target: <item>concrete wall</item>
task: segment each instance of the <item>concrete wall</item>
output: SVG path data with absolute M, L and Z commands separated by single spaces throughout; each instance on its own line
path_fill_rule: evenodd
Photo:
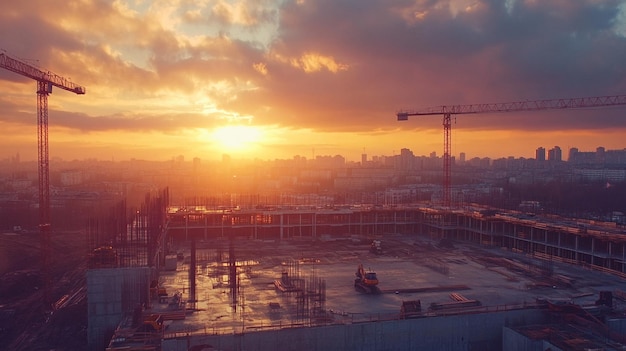
M 87 276 L 88 336 L 89 350 L 103 350 L 106 346 L 115 329 L 121 321 L 124 313 L 130 312 L 133 308 L 149 299 L 149 285 L 152 274 L 152 269 L 147 267 L 133 267 L 129 268 L 112 268 L 87 270 Z
M 620 318 L 612 318 L 607 320 L 607 324 L 611 331 L 626 335 L 626 319 Z
M 450 351 L 473 350 L 502 350 L 502 335 L 503 326 L 511 326 L 533 324 L 544 322 L 544 312 L 537 309 L 520 310 L 415 319 L 303 328 L 293 328 L 274 331 L 254 332 L 234 335 L 210 336 L 195 336 L 177 339 L 167 339 L 162 342 L 163 350 L 186 351 L 190 345 L 211 345 L 216 349 L 225 351 L 314 350 L 324 351 L 347 350 L 377 351 L 382 350 L 427 350 Z
M 538 340 L 534 340 L 512 329 L 505 327 L 503 330 L 503 343 L 502 350 L 511 351 L 542 351 L 546 350 L 559 351 L 563 351 L 560 349 L 553 345 L 548 341 L 542 339 Z

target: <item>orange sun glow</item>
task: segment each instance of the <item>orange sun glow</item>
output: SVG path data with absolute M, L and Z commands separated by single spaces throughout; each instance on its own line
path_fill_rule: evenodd
M 262 138 L 262 133 L 260 129 L 256 127 L 243 125 L 231 125 L 217 128 L 211 133 L 211 140 L 222 148 L 226 152 L 250 151 Z

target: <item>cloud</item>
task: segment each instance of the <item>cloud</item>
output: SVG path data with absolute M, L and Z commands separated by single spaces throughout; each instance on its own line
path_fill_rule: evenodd
M 333 57 L 326 56 L 315 53 L 304 53 L 301 57 L 294 59 L 290 60 L 291 65 L 302 70 L 307 73 L 316 72 L 325 69 L 332 73 L 336 73 L 339 71 L 347 70 L 349 65 L 337 63 Z
M 53 102 L 59 101 L 59 124 L 82 131 L 127 129 L 169 131 L 187 123 L 192 127 L 207 124 L 207 114 L 254 116 L 254 123 L 315 130 L 365 133 L 377 130 L 391 131 L 396 128 L 437 127 L 441 124 L 437 118 L 399 126 L 395 119 L 396 110 L 450 104 L 465 104 L 617 94 L 626 93 L 626 47 L 624 5 L 619 0 L 595 1 L 408 0 L 386 1 L 364 0 L 250 1 L 196 1 L 114 2 L 85 0 L 79 3 L 65 3 L 50 7 L 43 1 L 19 1 L 0 14 L 0 30 L 6 40 L 2 47 L 25 58 L 40 58 L 40 64 L 87 87 L 88 93 L 80 103 L 84 114 L 63 112 L 73 99 L 55 96 Z M 562 114 L 464 118 L 461 128 L 519 129 L 524 130 L 549 129 L 626 127 L 623 110 L 585 114 Z M 0 119 L 18 121 L 21 107 L 4 99 Z M 0 78 L 28 84 L 25 80 L 3 72 Z
M 260 62 L 252 64 L 254 65 L 253 66 L 254 70 L 265 76 L 266 75 L 268 74 L 267 68 L 265 64 L 266 63 Z
M 618 1 L 598 3 L 594 1 L 503 2 L 495 1 L 398 1 L 394 2 L 364 1 L 326 1 L 286 2 L 281 11 L 279 35 L 272 46 L 272 57 L 301 57 L 309 52 L 320 52 L 351 68 L 347 71 L 334 75 L 303 75 L 279 65 L 279 61 L 267 64 L 274 79 L 265 81 L 258 100 L 280 102 L 275 104 L 281 111 L 272 111 L 276 115 L 287 116 L 282 121 L 330 130 L 364 130 L 389 125 L 389 118 L 397 109 L 440 105 L 606 95 L 626 92 L 626 67 L 620 63 L 626 59 L 626 40 L 613 30 L 620 11 Z M 531 116 L 532 123 L 511 125 L 507 119 L 493 120 L 492 128 L 541 128 L 555 128 L 555 123 Z M 558 128 L 580 127 L 601 128 L 602 121 L 612 125 L 616 120 L 605 120 L 601 118 L 584 118 L 568 117 L 569 123 L 560 124 Z

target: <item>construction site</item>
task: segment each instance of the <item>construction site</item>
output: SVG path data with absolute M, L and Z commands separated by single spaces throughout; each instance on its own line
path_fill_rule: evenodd
M 276 208 L 263 210 L 187 208 L 164 206 L 163 199 L 150 199 L 161 205 L 142 208 L 121 236 L 107 239 L 111 246 L 99 246 L 94 252 L 87 275 L 88 339 L 90 347 L 111 350 L 372 350 L 435 349 L 544 350 L 547 346 L 561 350 L 622 349 L 626 338 L 623 322 L 626 295 L 624 234 L 620 228 L 605 224 L 482 209 L 446 210 L 433 207 L 410 207 Z
M 442 204 L 300 206 L 179 206 L 171 203 L 167 189 L 149 194 L 138 208 L 121 202 L 106 216 L 89 220 L 84 233 L 52 233 L 48 140 L 48 98 L 53 86 L 81 96 L 87 89 L 55 74 L 0 53 L 0 67 L 37 81 L 39 245 L 32 244 L 36 234 L 17 231 L 2 234 L 3 257 L 10 257 L 1 286 L 0 337 L 11 340 L 5 344 L 11 350 L 44 350 L 55 349 L 200 351 L 205 350 L 407 350 L 622 350 L 626 348 L 626 230 L 615 224 L 467 205 L 457 209 L 451 197 L 450 115 L 626 105 L 626 96 L 549 100 L 442 107 L 434 110 L 399 112 L 396 117 L 403 122 L 410 116 L 444 115 L 443 187 Z M 22 252 L 31 248 L 39 253 L 40 270 L 13 270 L 33 260 Z M 86 339 L 86 345 L 68 340 L 73 334 Z M 44 305 L 44 316 L 33 305 Z M 15 318 L 29 323 L 13 323 Z
M 621 350 L 626 348 L 625 310 L 626 230 L 616 224 L 468 205 L 452 206 L 451 115 L 617 106 L 626 104 L 623 95 L 597 98 L 544 100 L 494 104 L 456 105 L 396 113 L 399 121 L 407 121 L 409 116 L 443 115 L 444 136 L 442 204 L 295 206 L 253 207 L 168 206 L 158 238 L 147 239 L 159 247 L 147 250 L 155 271 L 136 272 L 135 286 L 139 286 L 134 312 L 117 325 L 107 349 L 226 350 L 407 350 Z M 89 311 L 112 311 L 107 289 L 89 289 L 89 281 L 103 288 L 116 280 L 123 286 L 129 286 L 128 279 L 100 279 L 112 273 L 93 271 L 88 274 Z M 100 346 L 100 336 L 107 336 L 108 325 L 89 323 L 89 344 Z M 149 294 L 144 288 L 150 275 Z

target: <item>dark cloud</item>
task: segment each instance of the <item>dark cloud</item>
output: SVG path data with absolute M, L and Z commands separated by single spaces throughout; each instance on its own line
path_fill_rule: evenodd
M 481 1 L 472 11 L 453 13 L 445 2 L 427 1 L 418 2 L 346 1 L 327 1 L 287 2 L 282 9 L 279 36 L 271 48 L 284 57 L 298 57 L 307 52 L 315 52 L 333 57 L 336 61 L 349 65 L 349 70 L 333 73 L 324 71 L 307 73 L 284 64 L 268 64 L 268 70 L 272 77 L 262 82 L 263 91 L 247 97 L 260 105 L 262 100 L 274 102 L 278 110 L 265 117 L 275 122 L 291 123 L 330 130 L 365 130 L 388 125 L 388 119 L 397 109 L 452 104 L 510 101 L 618 94 L 626 91 L 626 39 L 611 30 L 618 15 L 620 1 L 597 2 L 585 1 L 515 2 L 510 12 L 500 0 Z M 525 116 L 524 120 L 534 122 L 511 124 L 512 119 L 483 119 L 493 122 L 492 128 L 574 128 L 601 128 L 603 123 L 625 125 L 619 118 L 579 118 L 567 113 L 554 124 L 549 118 Z

